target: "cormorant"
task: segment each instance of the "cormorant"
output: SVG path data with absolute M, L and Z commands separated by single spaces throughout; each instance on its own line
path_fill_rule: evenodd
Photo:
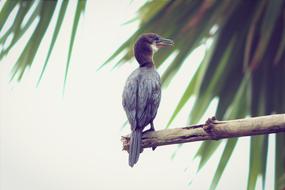
M 142 150 L 141 145 L 141 139 L 144 128 L 150 123 L 150 130 L 154 130 L 153 120 L 155 118 L 160 101 L 161 95 L 161 86 L 160 77 L 155 68 L 153 60 L 153 55 L 159 48 L 173 45 L 174 44 L 172 40 L 164 38 L 154 33 L 147 33 L 140 36 L 137 40 L 134 47 L 134 54 L 136 59 L 139 64 L 139 68 L 138 68 L 131 73 L 126 82 L 123 93 L 123 99 L 122 103 L 132 130 L 130 141 L 129 154 L 129 164 L 132 168 L 137 161 Z

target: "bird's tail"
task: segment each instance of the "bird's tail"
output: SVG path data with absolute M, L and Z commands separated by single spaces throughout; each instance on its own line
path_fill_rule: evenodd
M 139 129 L 132 131 L 130 142 L 129 153 L 129 164 L 132 168 L 134 164 L 138 161 L 141 150 L 141 141 L 142 131 Z

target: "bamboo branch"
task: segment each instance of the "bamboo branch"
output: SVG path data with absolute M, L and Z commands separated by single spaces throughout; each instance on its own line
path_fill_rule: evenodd
M 142 148 L 156 147 L 159 146 L 184 143 L 196 141 L 213 140 L 217 140 L 227 138 L 232 138 L 237 137 L 258 135 L 274 133 L 285 132 L 285 114 L 275 114 L 277 115 L 272 115 L 257 117 L 243 119 L 223 121 L 219 121 L 214 119 L 209 119 L 205 124 L 195 125 L 179 128 L 167 129 L 144 133 L 142 137 Z M 123 146 L 123 150 L 128 150 L 130 138 L 130 134 L 122 137 Z

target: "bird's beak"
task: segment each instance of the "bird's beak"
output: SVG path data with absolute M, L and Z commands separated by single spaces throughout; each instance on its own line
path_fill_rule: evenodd
M 160 38 L 156 43 L 156 45 L 158 48 L 170 46 L 173 46 L 174 44 L 173 40 L 168 39 L 160 37 Z

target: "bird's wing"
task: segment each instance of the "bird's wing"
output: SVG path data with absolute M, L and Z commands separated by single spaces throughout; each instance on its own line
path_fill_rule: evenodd
M 152 103 L 151 101 L 152 108 L 151 106 L 151 113 L 149 113 L 153 116 L 152 120 L 154 119 L 157 113 L 158 108 L 160 103 L 161 97 L 161 87 L 160 80 L 159 80 L 155 82 L 153 82 L 153 87 L 151 99 Z
M 155 118 L 160 101 L 161 92 L 160 85 L 160 80 L 147 79 L 145 80 L 140 81 L 139 85 L 138 94 L 138 100 L 137 115 L 138 121 L 137 121 L 140 127 L 144 127 L 147 125 Z
M 136 117 L 136 111 L 137 97 L 137 93 L 138 87 L 137 80 L 127 80 L 127 81 L 124 88 L 123 94 L 122 98 L 123 97 L 122 103 L 126 113 L 130 124 L 132 129 L 137 126 Z
M 155 118 L 160 101 L 161 93 L 160 82 L 159 77 L 154 80 L 149 78 L 131 77 L 130 80 L 127 80 L 123 93 L 123 106 L 126 112 L 129 122 L 131 126 L 132 130 L 134 130 L 139 127 L 143 129 L 147 125 Z

